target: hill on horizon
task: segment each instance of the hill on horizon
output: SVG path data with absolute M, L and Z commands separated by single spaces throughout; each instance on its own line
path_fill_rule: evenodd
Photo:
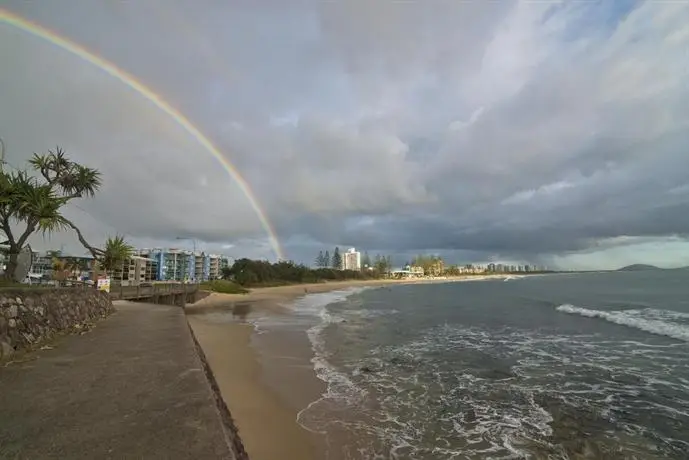
M 662 270 L 662 269 L 656 266 L 645 264 L 633 264 L 618 269 L 617 271 L 637 271 L 658 270 Z

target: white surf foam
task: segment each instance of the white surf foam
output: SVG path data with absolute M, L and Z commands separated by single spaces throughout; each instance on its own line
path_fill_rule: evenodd
M 576 314 L 587 317 L 603 319 L 613 323 L 638 329 L 653 334 L 665 336 L 684 341 L 689 342 L 689 326 L 673 322 L 673 319 L 687 318 L 684 313 L 662 310 L 651 309 L 637 310 L 628 310 L 606 311 L 590 309 L 579 307 L 569 304 L 557 306 L 556 310 L 565 313 L 572 314 Z
M 349 297 L 368 289 L 367 287 L 356 287 L 322 293 L 309 294 L 297 300 L 292 306 L 293 310 L 301 314 L 306 314 L 319 318 L 319 322 L 306 331 L 311 344 L 314 356 L 311 360 L 317 377 L 327 384 L 326 392 L 318 399 L 312 402 L 297 414 L 296 420 L 301 426 L 310 431 L 319 431 L 318 427 L 313 426 L 304 420 L 304 415 L 315 405 L 327 398 L 357 399 L 362 395 L 362 391 L 350 380 L 346 374 L 337 371 L 328 361 L 328 354 L 322 336 L 323 331 L 331 324 L 341 322 L 342 318 L 329 312 L 326 307 L 331 304 L 344 301 Z

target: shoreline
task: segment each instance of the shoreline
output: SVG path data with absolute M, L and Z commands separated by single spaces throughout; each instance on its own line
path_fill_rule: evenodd
M 214 293 L 185 308 L 189 326 L 206 359 L 222 398 L 238 428 L 239 436 L 249 457 L 253 460 L 271 460 L 275 458 L 292 458 L 322 460 L 328 449 L 322 436 L 303 427 L 298 421 L 299 414 L 310 404 L 319 399 L 327 389 L 327 383 L 317 377 L 312 361 L 313 349 L 305 330 L 294 327 L 271 328 L 266 334 L 258 330 L 253 320 L 282 321 L 288 323 L 296 318 L 289 306 L 294 301 L 307 295 L 360 287 L 376 288 L 395 285 L 446 283 L 508 277 L 504 275 L 491 275 L 428 279 L 378 280 L 356 280 L 259 288 L 252 289 L 248 294 L 226 294 Z
M 212 292 L 206 297 L 194 303 L 186 306 L 187 313 L 197 314 L 204 308 L 211 308 L 221 306 L 227 307 L 230 302 L 241 302 L 254 303 L 259 301 L 264 302 L 288 302 L 308 294 L 326 292 L 354 287 L 380 287 L 394 285 L 425 284 L 439 284 L 457 282 L 479 281 L 492 279 L 518 278 L 535 275 L 491 274 L 487 275 L 463 275 L 451 277 L 394 279 L 346 280 L 315 283 L 293 284 L 278 286 L 249 288 L 249 293 L 237 294 L 227 294 Z M 279 310 L 286 311 L 285 307 L 280 307 Z
M 251 340 L 254 330 L 252 324 L 212 321 L 208 321 L 199 316 L 189 316 L 188 320 L 191 329 L 204 354 L 215 379 L 220 394 L 231 416 L 248 457 L 254 460 L 266 460 L 280 458 L 319 459 L 316 454 L 315 441 L 296 422 L 296 416 L 291 409 L 273 390 L 263 383 L 262 375 L 263 371 L 258 353 L 252 345 Z

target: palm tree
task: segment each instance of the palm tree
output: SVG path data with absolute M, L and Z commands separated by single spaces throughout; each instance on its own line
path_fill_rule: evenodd
M 75 229 L 81 243 L 96 257 L 96 250 L 88 244 L 75 224 L 61 214 L 62 207 L 75 198 L 94 196 L 101 184 L 101 175 L 97 170 L 83 166 L 68 159 L 63 151 L 59 148 L 44 155 L 35 154 L 28 164 L 39 173 L 40 177 L 35 177 L 24 171 L 0 171 L 0 230 L 4 233 L 8 250 L 8 262 L 4 277 L 8 279 L 14 279 L 19 255 L 31 235 L 39 231 L 45 234 L 68 228 Z M 17 224 L 26 226 L 17 231 Z
M 102 268 L 108 273 L 112 273 L 121 268 L 124 262 L 131 258 L 134 252 L 134 248 L 126 242 L 123 236 L 116 235 L 115 237 L 108 237 L 105 244 L 105 248 L 99 258 L 99 262 Z

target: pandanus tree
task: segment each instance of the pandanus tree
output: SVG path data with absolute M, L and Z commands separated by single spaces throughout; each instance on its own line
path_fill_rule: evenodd
M 62 214 L 62 208 L 72 200 L 94 196 L 101 184 L 101 175 L 99 171 L 82 165 L 70 160 L 59 147 L 54 151 L 50 151 L 46 154 L 34 154 L 28 163 L 36 174 L 33 175 L 26 171 L 0 171 L 0 229 L 5 235 L 8 259 L 4 277 L 8 279 L 15 279 L 19 255 L 27 243 L 30 236 L 38 232 L 47 234 L 60 230 L 71 229 L 75 230 L 80 241 L 96 259 L 104 252 L 93 247 L 86 241 L 77 226 Z

